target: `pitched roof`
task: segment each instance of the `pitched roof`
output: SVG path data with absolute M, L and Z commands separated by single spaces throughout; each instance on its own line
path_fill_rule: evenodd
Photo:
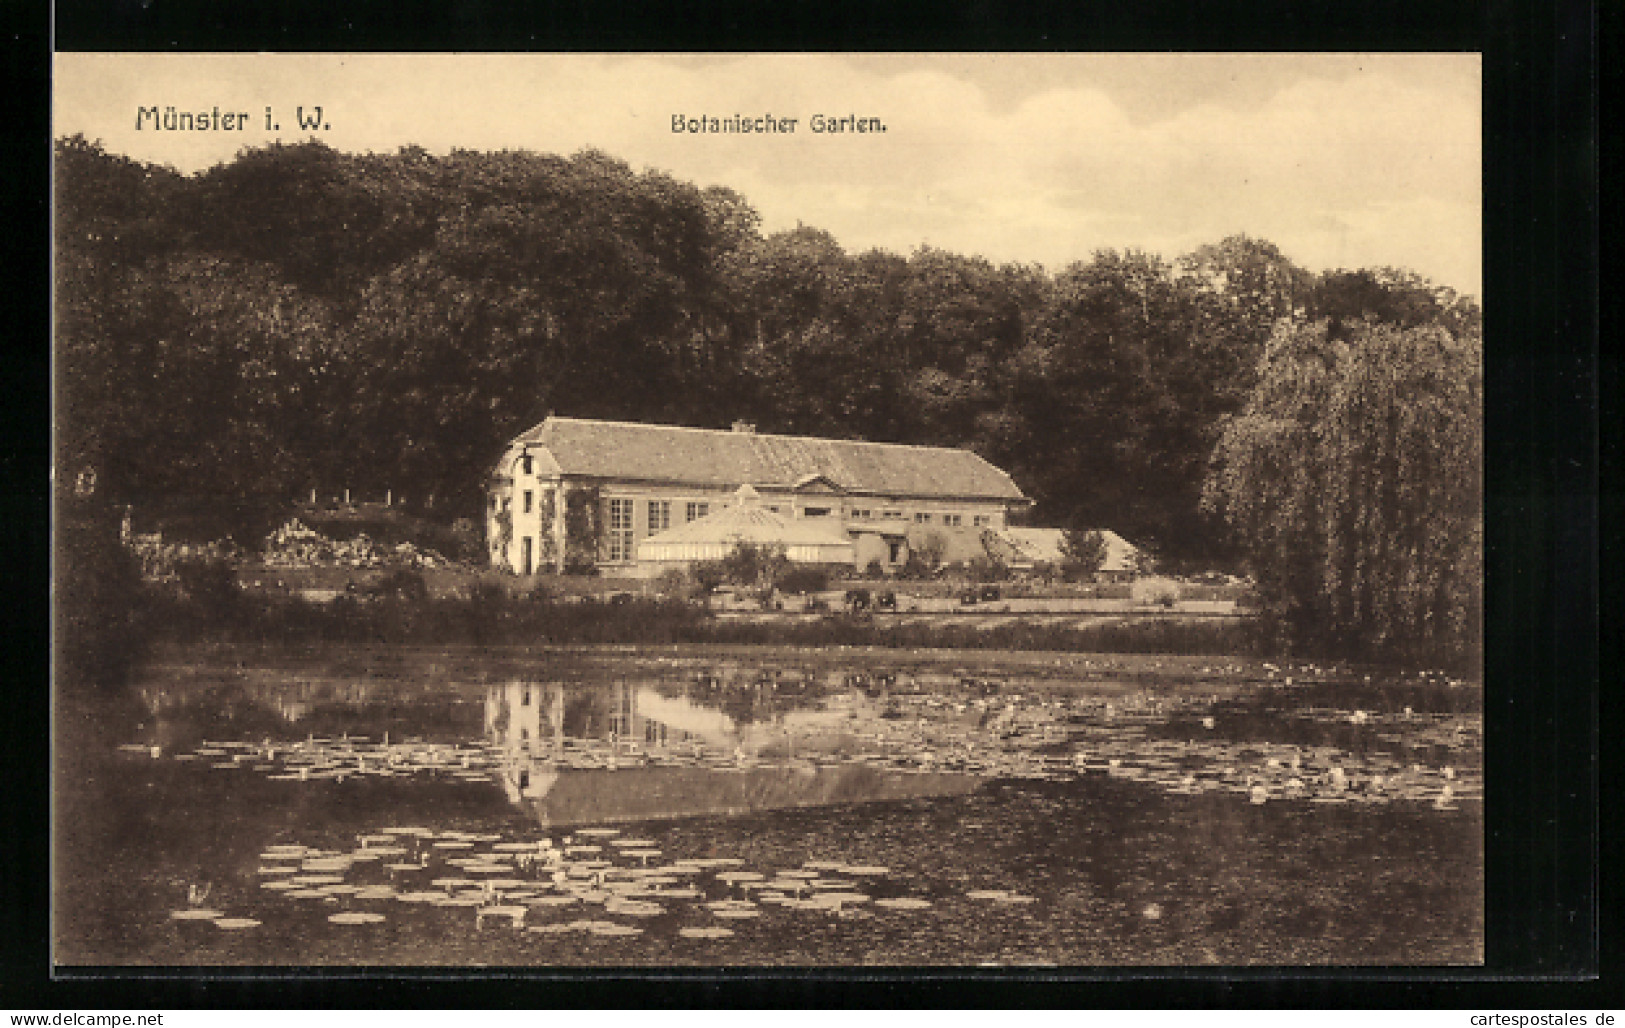
M 564 475 L 675 482 L 726 488 L 744 483 L 789 489 L 815 475 L 848 492 L 885 495 L 1023 500 L 1025 496 L 1007 474 L 970 450 L 646 424 L 551 417 L 515 439 L 515 448 L 545 448 Z
M 747 484 L 736 493 L 734 502 L 704 517 L 640 540 L 640 554 L 647 548 L 656 549 L 668 545 L 749 543 L 755 545 L 838 547 L 851 548 L 852 541 L 839 524 L 826 520 L 792 520 L 759 505 L 755 491 Z

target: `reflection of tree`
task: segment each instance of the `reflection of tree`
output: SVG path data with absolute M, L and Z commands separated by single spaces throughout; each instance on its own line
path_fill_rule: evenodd
M 720 669 L 700 675 L 697 684 L 686 693 L 694 703 L 720 710 L 741 726 L 767 721 L 789 710 L 815 706 L 827 691 L 825 684 L 814 676 L 780 671 L 776 669 Z
M 565 734 L 579 738 L 590 737 L 594 728 L 604 729 L 608 725 L 611 712 L 608 689 L 573 689 L 566 693 L 563 720 Z
M 729 688 L 719 696 L 717 706 L 740 726 L 770 719 L 774 708 L 771 693 L 764 694 L 752 686 Z
M 507 697 L 506 690 L 496 690 L 495 695 L 495 712 L 491 717 L 490 722 L 492 730 L 499 738 L 506 735 L 511 722 L 511 706 Z

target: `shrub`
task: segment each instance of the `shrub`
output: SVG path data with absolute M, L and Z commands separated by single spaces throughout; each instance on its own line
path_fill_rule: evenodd
M 1134 602 L 1141 605 L 1159 605 L 1170 608 L 1179 601 L 1180 593 L 1178 584 L 1171 579 L 1159 577 L 1151 577 L 1135 581 L 1131 586 L 1130 595 Z
M 59 682 L 74 687 L 85 686 L 111 693 L 120 691 L 127 683 L 130 669 L 138 663 L 153 630 L 167 628 L 155 614 L 153 598 L 143 589 L 136 560 L 120 543 L 115 516 L 105 509 L 89 509 L 69 496 L 61 504 L 56 532 L 56 562 L 53 585 L 56 654 Z
M 938 564 L 915 552 L 911 551 L 898 571 L 898 577 L 903 579 L 922 580 L 932 578 Z
M 600 570 L 591 559 L 578 554 L 567 559 L 565 563 L 563 573 L 567 575 L 590 577 L 599 576 Z
M 789 563 L 782 547 L 757 546 L 744 542 L 738 542 L 721 563 L 726 579 L 735 584 L 751 588 L 763 588 L 771 590 L 774 585 L 789 568 Z
M 978 556 L 971 561 L 968 568 L 969 577 L 976 582 L 995 582 L 1002 581 L 1008 578 L 1010 573 L 1008 566 L 1003 562 L 991 556 Z
M 789 568 L 778 579 L 777 586 L 780 591 L 790 594 L 802 594 L 823 591 L 829 587 L 831 573 L 828 568 L 810 565 L 801 565 Z
M 698 592 L 698 585 L 690 575 L 681 569 L 673 568 L 662 571 L 654 581 L 654 590 L 662 596 L 669 598 L 686 599 Z
M 712 595 L 727 579 L 727 571 L 720 562 L 706 561 L 693 564 L 689 571 L 696 593 L 703 597 Z
M 1062 533 L 1062 559 L 1061 570 L 1067 581 L 1080 581 L 1088 579 L 1101 569 L 1107 555 L 1107 546 L 1103 535 L 1098 531 L 1068 529 Z

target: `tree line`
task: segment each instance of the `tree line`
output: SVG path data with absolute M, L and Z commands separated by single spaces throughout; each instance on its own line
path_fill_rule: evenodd
M 907 256 L 876 250 L 852 254 L 814 226 L 767 234 L 746 198 L 726 188 L 700 186 L 590 150 L 567 157 L 518 151 L 346 155 L 317 142 L 245 150 L 235 159 L 191 176 L 125 158 L 77 136 L 56 143 L 56 339 L 59 466 L 95 468 L 103 495 L 125 503 L 182 497 L 277 505 L 317 488 L 442 498 L 438 511 L 475 514 L 485 474 L 508 440 L 549 413 L 721 427 L 740 417 L 770 432 L 970 447 L 1009 472 L 1035 502 L 1034 524 L 1113 529 L 1173 562 L 1220 563 L 1286 545 L 1259 526 L 1271 516 L 1315 520 L 1297 507 L 1262 507 L 1292 457 L 1320 468 L 1316 510 L 1357 493 L 1371 502 L 1401 502 L 1379 483 L 1327 485 L 1335 465 L 1424 470 L 1409 449 L 1432 423 L 1394 429 L 1410 442 L 1370 441 L 1357 431 L 1381 389 L 1401 398 L 1475 376 L 1480 314 L 1472 301 L 1398 268 L 1306 272 L 1268 241 L 1237 235 L 1174 257 L 1108 249 L 1058 271 L 922 247 Z M 1305 551 L 1355 553 L 1354 539 L 1390 531 L 1379 519 L 1345 531 L 1333 515 Z M 1433 371 L 1398 372 L 1413 336 L 1452 340 L 1429 345 Z M 1379 363 L 1340 393 L 1326 383 L 1368 351 Z M 1336 413 L 1342 435 L 1323 443 L 1316 419 Z M 1274 447 L 1279 463 L 1247 462 L 1247 447 Z M 1297 416 L 1301 438 L 1272 428 Z

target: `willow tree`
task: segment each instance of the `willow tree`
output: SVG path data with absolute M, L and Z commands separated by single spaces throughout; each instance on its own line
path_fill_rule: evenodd
M 1243 411 L 1227 422 L 1212 457 L 1204 492 L 1204 506 L 1223 517 L 1247 554 L 1268 615 L 1290 645 L 1321 648 L 1361 657 L 1458 666 L 1475 664 L 1480 633 L 1482 517 L 1481 341 L 1475 332 L 1453 332 L 1437 323 L 1409 328 L 1367 322 L 1341 339 L 1328 334 L 1328 322 L 1281 321 L 1268 342 L 1257 385 Z

